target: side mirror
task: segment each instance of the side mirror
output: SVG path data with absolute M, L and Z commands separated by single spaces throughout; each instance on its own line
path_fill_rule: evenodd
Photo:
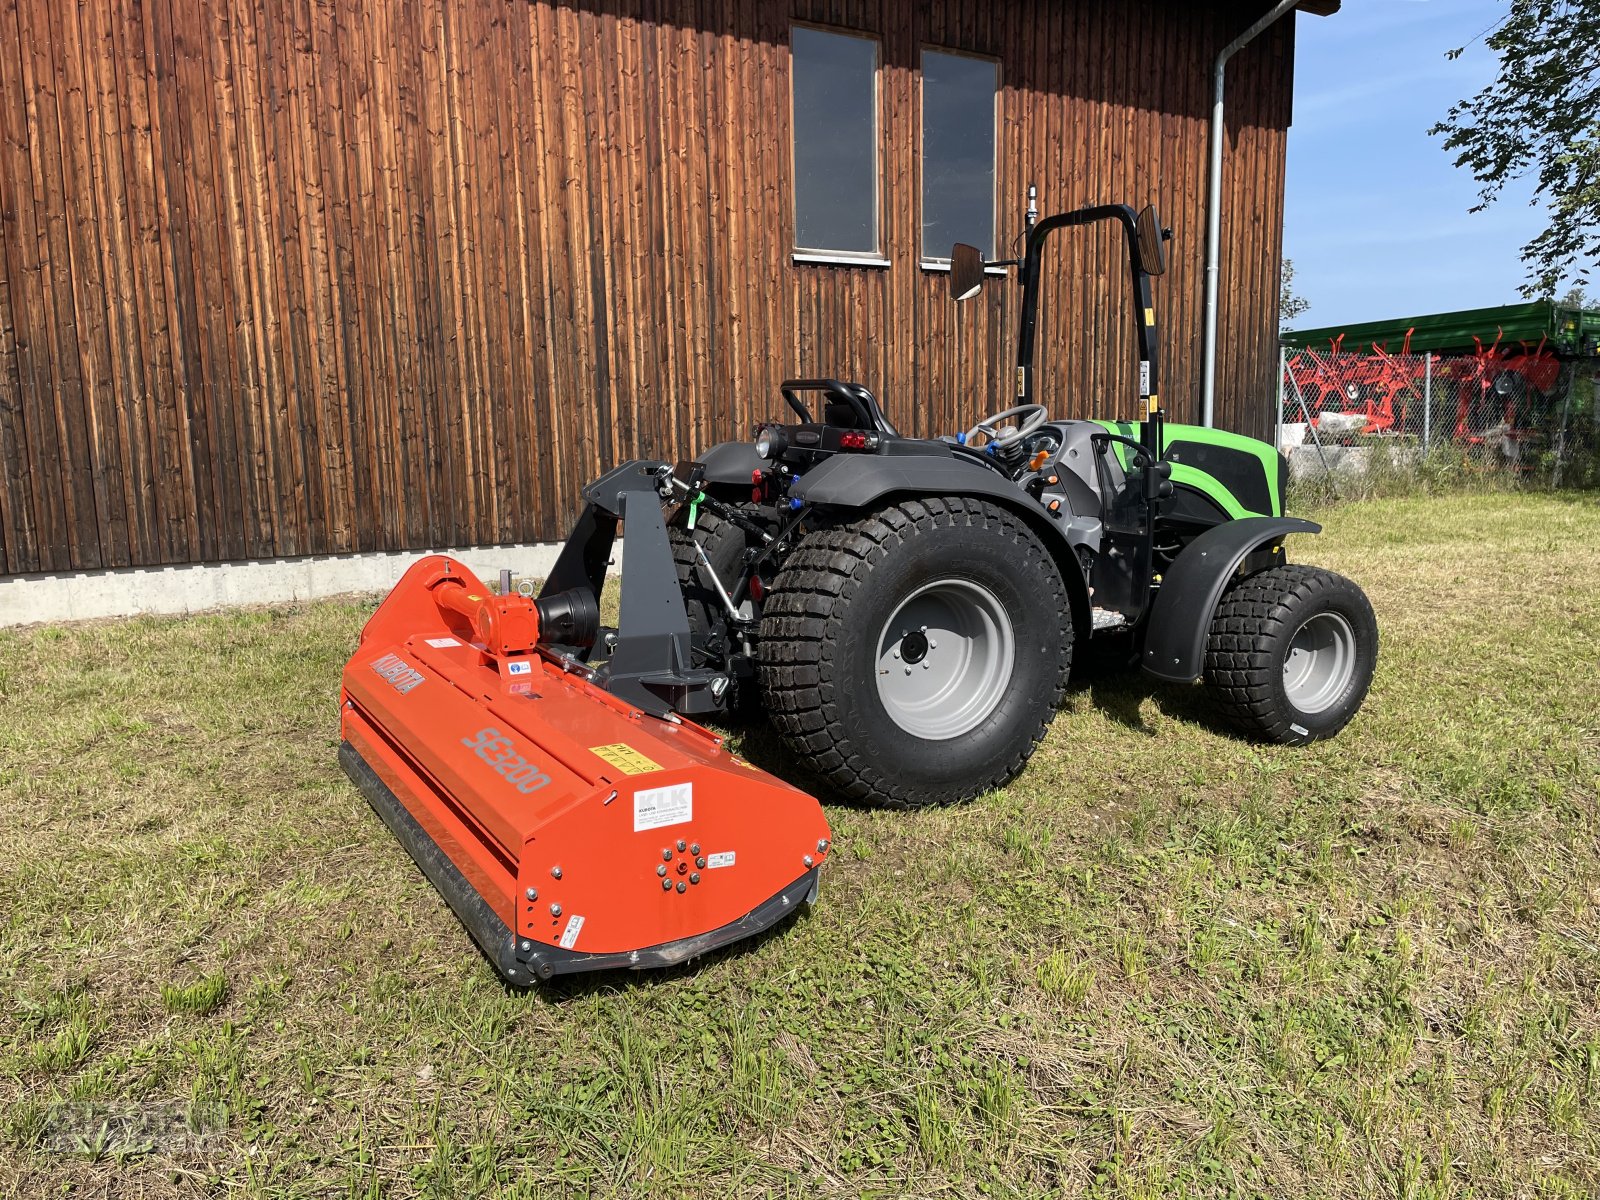
M 1158 215 L 1153 205 L 1144 208 L 1138 215 L 1136 229 L 1140 266 L 1148 275 L 1157 276 L 1164 274 L 1167 268 L 1165 249 L 1166 235 L 1161 226 Z
M 966 300 L 978 294 L 984 282 L 984 261 L 981 253 L 976 247 L 958 242 L 952 247 L 949 280 L 950 295 L 957 302 Z

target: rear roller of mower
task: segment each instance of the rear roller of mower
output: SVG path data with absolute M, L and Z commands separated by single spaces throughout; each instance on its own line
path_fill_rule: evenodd
M 369 621 L 343 676 L 341 763 L 508 982 L 520 985 L 574 971 L 671 966 L 765 930 L 813 899 L 830 832 L 817 800 L 731 755 L 715 734 L 671 713 L 656 716 L 598 685 L 594 672 L 556 647 L 593 643 L 599 620 L 594 593 L 581 589 L 539 599 L 495 595 L 459 563 L 436 555 L 413 566 Z

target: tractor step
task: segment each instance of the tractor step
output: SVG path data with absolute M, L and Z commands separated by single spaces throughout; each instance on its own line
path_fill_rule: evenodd
M 1113 631 L 1129 627 L 1124 615 L 1118 611 L 1097 607 L 1091 609 L 1092 632 L 1099 633 Z

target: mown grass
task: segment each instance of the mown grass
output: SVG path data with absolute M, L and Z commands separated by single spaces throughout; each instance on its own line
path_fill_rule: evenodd
M 1214 728 L 1202 693 L 1104 672 L 1080 681 L 1028 771 L 1008 790 L 955 809 L 901 815 L 830 806 L 837 844 L 815 912 L 751 946 L 663 976 L 597 978 L 524 994 L 507 990 L 335 764 L 337 676 L 369 606 L 358 603 L 0 632 L 0 1193 L 115 1195 L 943 1195 L 1382 1197 L 1591 1196 L 1600 1190 L 1600 821 L 1600 507 L 1574 495 L 1480 495 L 1365 502 L 1326 512 L 1327 534 L 1298 553 L 1356 577 L 1371 593 L 1384 635 L 1381 668 L 1366 710 L 1340 739 L 1301 750 L 1252 747 Z M 116 1113 L 138 1105 L 187 1105 L 222 1114 L 221 1134 L 186 1147 L 92 1135 L 67 1149 L 47 1135 L 69 1101 Z

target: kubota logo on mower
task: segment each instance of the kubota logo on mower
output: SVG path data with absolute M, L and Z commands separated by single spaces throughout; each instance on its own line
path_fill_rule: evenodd
M 425 677 L 391 652 L 373 661 L 371 665 L 372 669 L 398 691 L 402 694 L 408 693 L 425 681 Z
M 462 744 L 473 751 L 524 794 L 530 794 L 549 784 L 552 780 L 542 770 L 515 751 L 509 738 L 497 729 L 491 727 L 480 730 L 473 738 L 462 738 Z

